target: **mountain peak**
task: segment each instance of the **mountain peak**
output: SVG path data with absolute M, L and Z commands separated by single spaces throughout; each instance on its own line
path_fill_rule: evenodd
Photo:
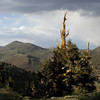
M 10 43 L 7 45 L 12 44 L 23 44 L 23 42 L 19 41 L 14 41 Z
M 18 41 L 14 41 L 5 46 L 0 49 L 0 54 L 1 56 L 0 61 L 2 58 L 2 62 L 3 60 L 4 62 L 12 64 L 18 66 L 16 67 L 24 68 L 28 70 L 34 70 L 38 69 L 38 67 L 39 63 L 45 59 L 45 58 L 49 56 L 49 54 L 50 54 L 48 49 L 42 48 L 38 46 L 31 43 L 26 43 Z

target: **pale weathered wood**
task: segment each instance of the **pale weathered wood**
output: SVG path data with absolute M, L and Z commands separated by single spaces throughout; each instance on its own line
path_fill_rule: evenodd
M 66 22 L 65 24 L 66 20 L 66 12 L 64 16 L 63 23 L 61 33 L 61 48 L 66 48 L 66 38 L 69 34 L 69 32 L 66 33 Z

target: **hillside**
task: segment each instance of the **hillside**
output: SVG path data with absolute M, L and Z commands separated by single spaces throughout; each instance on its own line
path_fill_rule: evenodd
M 98 71 L 99 75 L 100 73 L 100 47 L 99 47 L 95 48 L 95 49 L 91 51 L 91 55 L 92 57 L 91 61 L 93 65 L 94 66 L 95 66 Z
M 40 47 L 30 43 L 25 43 L 17 41 L 15 41 L 1 48 L 0 49 L 0 60 L 11 64 L 15 65 L 20 68 L 22 68 L 28 70 L 32 70 L 30 71 L 35 70 L 37 70 L 39 65 L 43 60 L 44 62 L 44 59 L 48 58 L 49 54 L 50 54 L 50 50 L 43 48 Z
M 91 52 L 92 60 L 91 58 L 93 65 L 96 65 L 94 66 L 99 67 L 100 65 L 100 47 L 98 47 L 93 50 Z
M 25 43 L 17 41 L 15 41 L 3 47 L 0 47 L 0 61 L 3 61 L 17 66 L 17 67 L 25 69 L 29 71 L 30 69 L 31 71 L 35 70 L 35 71 L 39 69 L 39 64 L 48 58 L 52 53 L 50 49 L 43 48 L 30 43 Z M 98 47 L 93 50 L 91 50 L 91 55 L 92 57 L 91 61 L 94 66 L 96 66 L 97 69 L 100 70 L 100 47 Z

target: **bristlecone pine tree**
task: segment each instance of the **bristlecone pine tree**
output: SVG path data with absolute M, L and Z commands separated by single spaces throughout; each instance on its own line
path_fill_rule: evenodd
M 93 72 L 91 65 L 90 67 L 89 58 L 90 60 L 89 54 L 89 50 L 87 51 L 82 52 L 78 49 L 76 45 L 75 45 L 69 40 L 66 44 L 66 39 L 65 41 L 66 35 L 67 37 L 69 33 L 66 34 L 65 30 L 65 26 L 66 14 L 65 14 L 63 23 L 63 27 L 61 33 L 61 46 L 58 46 L 53 52 L 53 56 L 44 64 L 43 65 L 43 69 L 41 70 L 41 74 L 46 78 L 43 78 L 42 83 L 42 85 L 44 85 L 45 94 L 44 95 L 48 97 L 55 96 L 62 96 L 67 94 L 76 93 L 80 93 L 93 92 L 91 91 L 95 90 L 94 82 L 96 78 L 92 72 Z

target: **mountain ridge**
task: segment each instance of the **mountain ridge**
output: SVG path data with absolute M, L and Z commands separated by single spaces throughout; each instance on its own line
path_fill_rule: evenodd
M 20 68 L 27 69 L 25 70 L 32 71 L 37 70 L 39 69 L 39 65 L 44 61 L 52 54 L 52 50 L 51 49 L 43 48 L 39 46 L 35 45 L 31 43 L 25 43 L 18 41 L 14 41 L 12 42 L 7 45 L 0 48 L 0 61 L 1 61 L 12 64 Z M 90 52 L 92 59 L 91 57 L 91 61 L 94 67 L 95 65 L 97 69 L 100 70 L 100 46 L 92 50 L 90 50 Z
M 12 64 L 20 68 L 24 68 L 24 69 L 33 71 L 34 70 L 38 70 L 38 67 L 40 63 L 44 61 L 44 59 L 48 58 L 50 53 L 50 50 L 49 50 L 45 48 L 40 47 L 36 45 L 29 43 L 25 43 L 18 41 L 14 41 L 5 46 L 1 48 L 0 49 L 0 60 L 4 62 Z

